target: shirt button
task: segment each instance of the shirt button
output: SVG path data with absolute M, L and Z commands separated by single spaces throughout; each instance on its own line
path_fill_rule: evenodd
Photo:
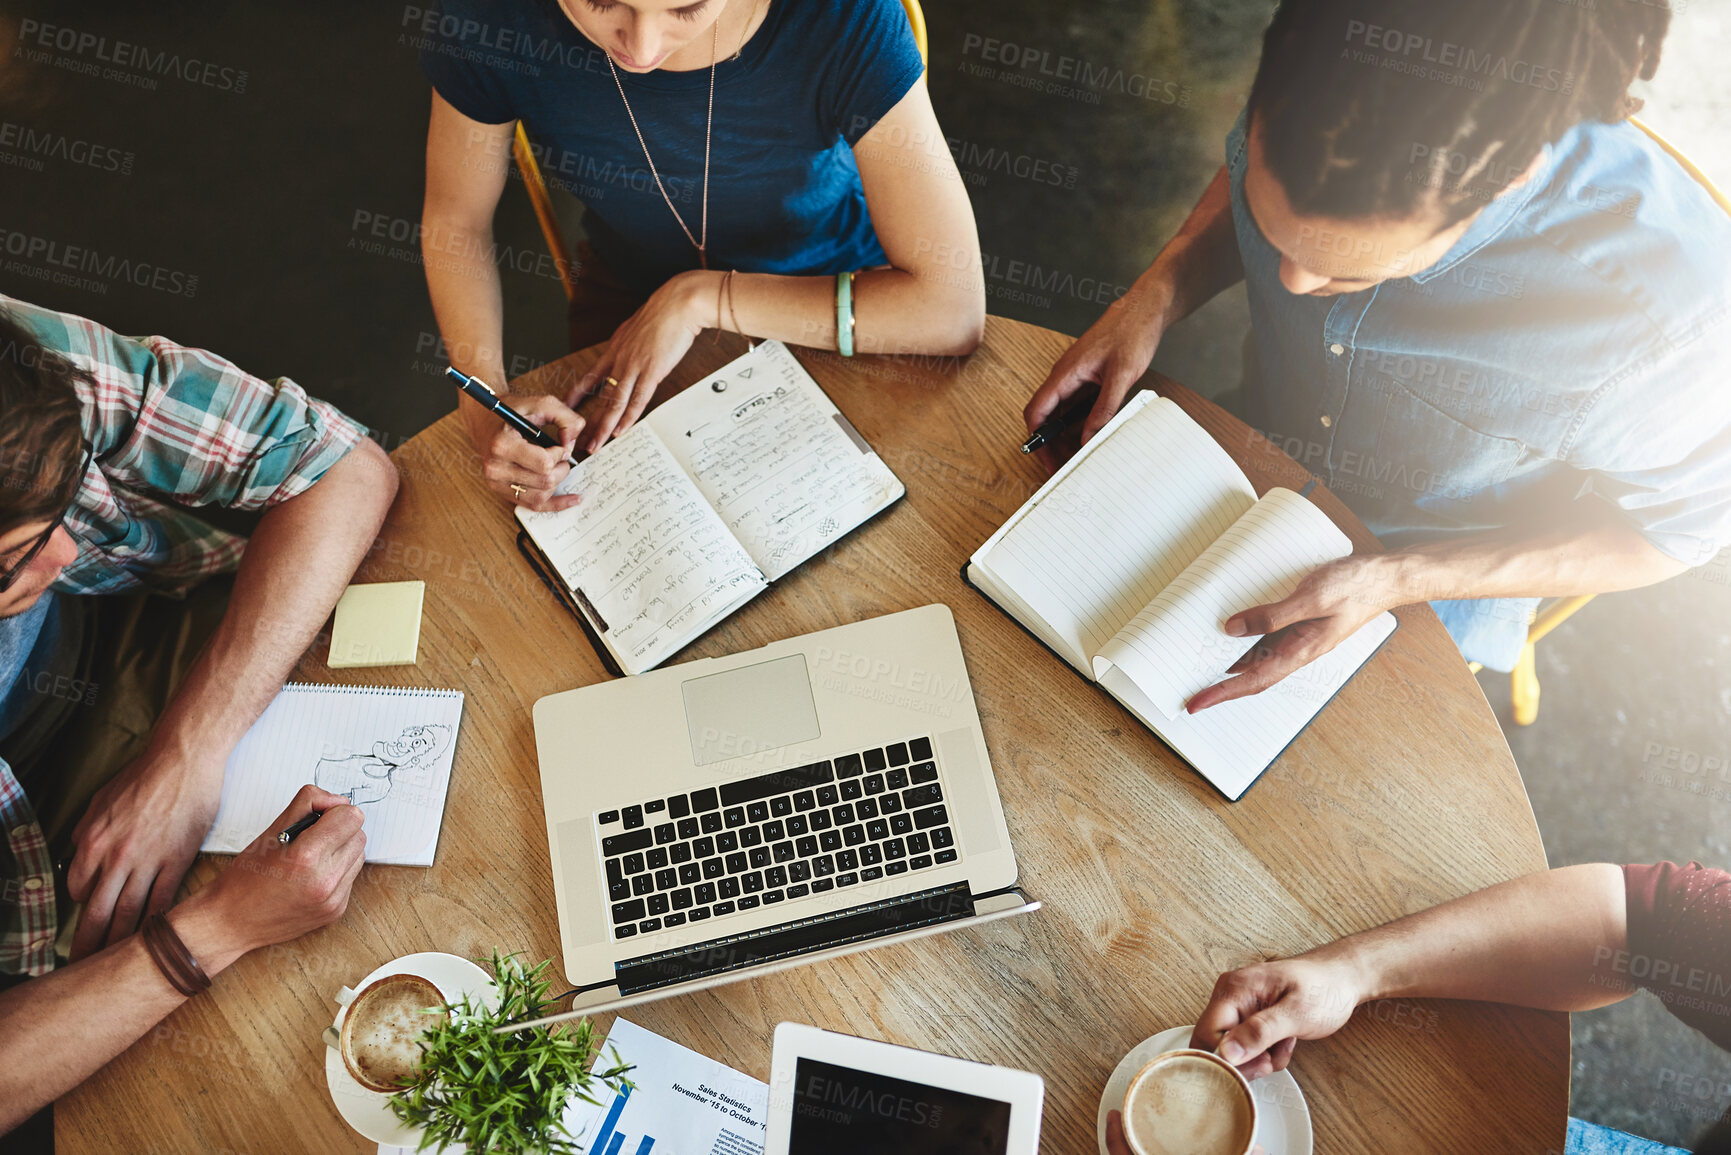
M 11 834 L 14 839 L 22 839 L 28 837 L 31 833 L 29 825 L 20 825 L 12 829 Z
M 45 884 L 42 876 L 32 876 L 24 880 L 23 885 L 24 889 L 33 891 L 41 888 Z
M 1323 427 L 1328 428 L 1332 426 L 1332 418 L 1328 415 L 1325 414 L 1320 417 L 1320 421 Z
M 1329 350 L 1333 355 L 1338 356 L 1344 353 L 1345 349 L 1343 344 L 1337 342 L 1329 345 Z

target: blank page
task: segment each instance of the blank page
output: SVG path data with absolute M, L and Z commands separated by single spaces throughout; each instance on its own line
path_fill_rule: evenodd
M 1382 644 L 1397 625 L 1393 616 L 1385 611 L 1336 648 L 1260 694 L 1216 705 L 1193 715 L 1180 711 L 1174 716 L 1163 715 L 1121 670 L 1113 666 L 1101 677 L 1100 684 L 1147 725 L 1228 798 L 1235 802 Z
M 1214 683 L 1258 640 L 1253 637 L 1230 637 L 1222 628 L 1230 615 L 1286 597 L 1306 574 L 1328 561 L 1351 554 L 1351 543 L 1326 515 L 1292 490 L 1273 488 L 1145 606 L 1100 652 L 1094 662 L 1097 678 L 1111 665 L 1121 669 L 1164 717 L 1177 717 L 1191 697 Z
M 1237 466 L 1215 440 L 1171 400 L 1144 393 L 1138 396 L 975 554 L 972 560 L 1044 622 L 1044 634 L 1056 639 L 1070 661 L 1088 674 L 1087 660 L 1256 501 L 1255 491 Z
M 885 463 L 856 432 L 806 370 L 780 342 L 768 341 L 667 401 L 646 419 L 768 579 L 773 582 L 898 499 L 905 489 Z
M 290 683 L 286 686 L 237 745 L 227 763 L 218 814 L 200 850 L 210 853 L 238 853 L 276 821 L 301 787 L 309 783 L 347 797 L 363 811 L 367 862 L 431 866 L 437 844 L 464 699 L 461 692 Z
M 572 469 L 559 491 L 581 493 L 581 504 L 559 512 L 516 511 L 519 519 L 553 565 L 625 672 L 632 675 L 652 668 L 766 586 L 763 575 L 648 424 L 639 424 Z

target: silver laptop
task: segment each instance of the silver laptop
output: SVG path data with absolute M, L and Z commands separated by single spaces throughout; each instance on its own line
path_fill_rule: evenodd
M 572 1009 L 596 1012 L 1037 909 L 1016 886 L 1017 869 L 952 616 L 946 606 L 932 605 L 784 641 L 727 658 L 705 659 L 542 698 L 534 717 L 566 976 L 579 991 Z

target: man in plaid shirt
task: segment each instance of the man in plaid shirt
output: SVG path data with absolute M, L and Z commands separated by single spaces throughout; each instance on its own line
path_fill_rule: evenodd
M 310 644 L 376 536 L 397 489 L 395 468 L 357 425 L 289 380 L 261 381 L 215 355 L 155 337 L 125 338 L 91 321 L 0 296 L 0 991 L 0 1068 L 49 1041 L 62 1060 L 0 1112 L 0 1134 L 97 1068 L 168 1012 L 179 998 L 133 934 L 146 915 L 168 910 L 216 812 L 226 759 Z M 171 924 L 209 971 L 258 946 L 292 937 L 339 916 L 360 863 L 360 813 L 309 785 L 286 813 L 339 809 L 278 855 L 270 869 L 229 869 L 170 913 Z M 201 506 L 261 515 L 245 540 L 191 512 Z M 92 1020 L 67 1034 L 32 1039 L 36 1029 L 65 1032 L 67 1005 L 87 1007 Z M 69 937 L 73 904 L 83 905 Z

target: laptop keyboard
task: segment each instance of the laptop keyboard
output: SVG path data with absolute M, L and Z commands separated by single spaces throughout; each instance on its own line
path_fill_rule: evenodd
M 917 738 L 670 797 L 652 799 L 597 815 L 616 940 L 737 914 L 779 903 L 913 873 L 957 861 L 958 853 L 929 737 Z

